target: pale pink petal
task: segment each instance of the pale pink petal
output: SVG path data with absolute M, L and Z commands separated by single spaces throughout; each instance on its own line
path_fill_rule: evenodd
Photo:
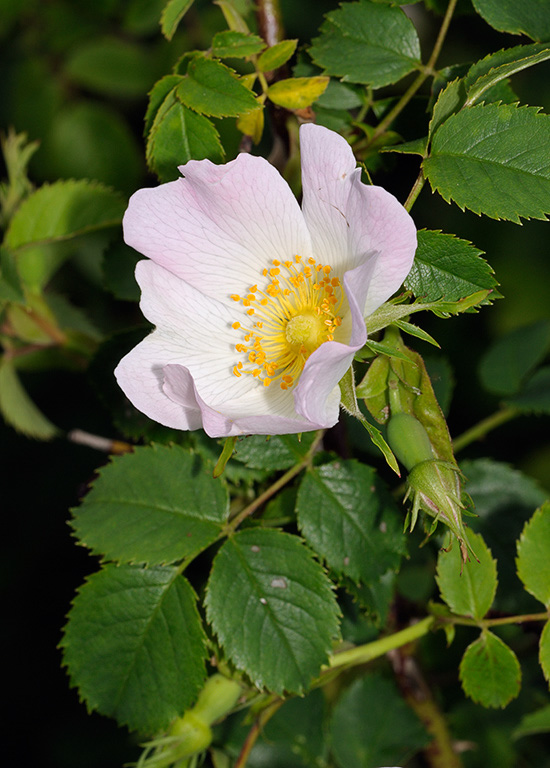
M 164 344 L 160 343 L 157 334 L 151 334 L 122 359 L 115 370 L 115 374 L 118 384 L 135 407 L 150 418 L 162 425 L 182 430 L 194 430 L 202 427 L 202 415 L 192 390 L 183 393 L 179 402 L 172 401 L 164 392 L 164 368 L 167 356 Z M 178 360 L 180 352 L 173 356 Z
M 350 147 L 341 136 L 320 126 L 309 124 L 302 126 L 300 133 L 302 160 L 303 212 L 312 237 L 313 248 L 317 259 L 329 264 L 337 271 L 352 269 L 368 259 L 374 260 L 371 280 L 363 312 L 369 315 L 398 289 L 410 270 L 416 248 L 416 229 L 410 216 L 396 198 L 382 188 L 363 184 Z
M 291 399 L 287 396 L 277 398 L 283 404 L 282 413 L 277 414 L 271 401 L 271 409 L 264 408 L 255 414 L 250 405 L 245 409 L 237 403 L 226 404 L 219 410 L 209 406 L 199 394 L 189 370 L 181 365 L 169 365 L 164 368 L 164 391 L 174 403 L 180 403 L 185 409 L 189 401 L 190 393 L 193 393 L 194 401 L 200 409 L 203 428 L 210 437 L 218 437 L 257 434 L 267 435 L 296 433 L 318 429 L 324 426 L 312 423 L 292 412 L 289 406 Z M 229 415 L 235 410 L 234 416 Z M 283 415 L 286 410 L 289 415 Z M 281 391 L 281 396 L 286 394 Z
M 190 162 L 181 168 L 185 178 L 150 189 L 139 190 L 131 198 L 123 222 L 125 240 L 133 248 L 189 283 L 202 292 L 223 302 L 228 302 L 230 294 L 242 294 L 262 279 L 262 270 L 270 266 L 273 259 L 284 260 L 299 254 L 305 257 L 311 255 L 310 237 L 299 207 L 289 187 L 277 171 L 263 158 L 240 154 L 236 159 L 224 165 L 215 165 L 206 160 Z
M 351 317 L 351 336 L 347 345 L 335 341 L 322 344 L 310 357 L 306 363 L 295 391 L 296 410 L 307 419 L 316 422 L 335 424 L 338 419 L 340 396 L 338 384 L 352 363 L 354 354 L 366 343 L 367 335 L 362 310 L 373 266 L 372 261 L 367 261 L 344 275 L 344 284 Z

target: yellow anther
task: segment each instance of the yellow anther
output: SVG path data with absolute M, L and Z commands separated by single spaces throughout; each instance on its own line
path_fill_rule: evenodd
M 241 326 L 239 322 L 235 322 L 232 324 L 232 328 L 235 329 L 235 330 L 240 328 Z
M 323 266 L 323 272 L 327 275 L 331 272 L 332 268 L 330 267 L 332 266 L 327 265 Z
M 250 301 L 255 301 L 256 298 L 254 294 L 253 293 L 249 293 L 247 296 L 247 300 Z
M 258 289 L 257 283 L 256 285 L 251 286 L 249 290 L 251 293 L 255 293 Z
M 237 302 L 241 300 L 241 298 L 240 296 L 236 294 L 233 294 L 229 296 L 232 300 Z
M 271 384 L 271 379 L 267 377 L 263 379 L 263 384 L 266 388 L 267 387 Z
M 281 262 L 280 261 L 275 259 L 275 260 L 272 261 L 273 265 L 276 267 L 280 266 Z
M 272 277 L 274 277 L 280 274 L 280 269 L 276 267 L 269 269 L 269 275 Z
M 237 365 L 235 365 L 233 369 L 233 374 L 237 377 L 241 377 L 242 375 L 238 369 Z
M 247 314 L 249 315 L 253 315 L 255 312 L 256 311 L 252 308 L 251 308 L 247 310 Z
M 311 265 L 315 265 L 316 263 L 314 258 L 313 257 L 309 257 L 308 259 L 308 263 Z

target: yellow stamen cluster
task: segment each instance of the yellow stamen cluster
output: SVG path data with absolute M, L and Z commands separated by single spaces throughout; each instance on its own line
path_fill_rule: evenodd
M 342 305 L 342 291 L 338 277 L 331 277 L 332 267 L 318 263 L 311 257 L 304 263 L 301 256 L 295 255 L 293 261 L 272 260 L 272 266 L 263 270 L 263 277 L 269 281 L 265 289 L 259 289 L 257 284 L 250 287 L 245 295 L 230 295 L 234 301 L 241 304 L 247 317 L 245 324 L 237 321 L 232 324 L 232 328 L 244 334 L 243 343 L 237 343 L 234 349 L 244 357 L 233 368 L 234 375 L 250 374 L 267 386 L 277 380 L 282 390 L 286 390 L 296 383 L 309 356 L 324 342 L 334 340 L 334 332 L 342 324 L 342 319 L 338 314 Z

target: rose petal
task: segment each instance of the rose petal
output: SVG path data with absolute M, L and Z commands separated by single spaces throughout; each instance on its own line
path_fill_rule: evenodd
M 320 126 L 310 124 L 302 126 L 300 133 L 302 158 L 303 212 L 309 229 L 316 258 L 328 263 L 336 270 L 353 269 L 367 258 L 375 260 L 364 309 L 364 314 L 370 314 L 398 289 L 410 270 L 416 248 L 416 229 L 410 216 L 396 198 L 381 187 L 363 185 L 350 146 L 341 136 Z
M 351 317 L 351 336 L 347 345 L 337 342 L 325 342 L 312 354 L 306 363 L 295 391 L 296 411 L 309 420 L 331 426 L 338 421 L 340 397 L 338 384 L 352 363 L 354 354 L 365 344 L 367 337 L 366 329 L 361 310 L 368 287 L 373 266 L 373 262 L 368 260 L 344 275 L 344 285 Z
M 159 339 L 158 334 L 152 334 L 145 339 L 123 358 L 114 371 L 118 384 L 135 407 L 150 418 L 162 425 L 182 430 L 194 430 L 202 427 L 202 419 L 201 412 L 193 393 L 187 391 L 187 399 L 182 392 L 182 398 L 177 403 L 167 397 L 163 390 L 165 363 L 158 360 L 167 356 L 165 346 Z M 173 357 L 179 357 L 179 350 Z
M 131 198 L 123 222 L 125 240 L 132 247 L 186 281 L 205 294 L 228 303 L 230 294 L 243 294 L 253 284 L 262 279 L 262 270 L 270 265 L 273 259 L 286 260 L 298 254 L 308 258 L 311 254 L 310 236 L 299 207 L 289 187 L 277 171 L 263 158 L 240 154 L 235 160 L 220 166 L 205 161 L 191 161 L 181 168 L 186 178 L 150 189 L 139 190 Z

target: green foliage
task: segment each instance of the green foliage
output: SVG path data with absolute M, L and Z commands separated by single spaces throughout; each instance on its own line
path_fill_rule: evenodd
M 460 677 L 465 693 L 474 701 L 486 707 L 504 707 L 519 694 L 521 678 L 521 672 L 519 663 L 515 654 L 499 637 L 487 630 L 483 630 L 480 637 L 467 648 L 460 665 Z
M 23 434 L 29 437 L 42 440 L 48 440 L 57 435 L 58 429 L 37 407 L 29 397 L 21 383 L 13 361 L 4 357 L 0 362 L 0 412 L 7 423 Z
M 522 411 L 529 413 L 550 413 L 550 366 L 544 366 L 537 371 L 527 382 L 521 392 L 510 398 L 508 402 L 512 406 Z
M 418 66 L 420 58 L 420 48 L 417 34 L 411 22 L 399 8 L 362 0 L 362 2 L 343 3 L 339 9 L 328 13 L 320 31 L 321 35 L 313 41 L 310 52 L 313 61 L 328 74 L 339 77 L 345 82 L 365 83 L 377 88 L 396 82 Z
M 542 321 L 527 327 L 523 327 L 515 330 L 497 340 L 486 352 L 480 362 L 479 373 L 482 384 L 489 391 L 502 396 L 510 396 L 522 391 L 524 383 L 529 375 L 544 358 L 550 347 L 550 321 Z
M 212 43 L 212 55 L 221 58 L 245 58 L 261 52 L 265 47 L 264 41 L 256 35 L 230 30 L 225 30 L 214 35 Z
M 292 78 L 284 80 L 279 80 L 268 88 L 267 95 L 272 102 L 288 109 L 302 109 L 309 106 L 323 94 L 328 84 L 329 79 L 325 77 L 313 77 L 309 78 Z
M 141 45 L 116 37 L 103 37 L 93 39 L 78 46 L 68 59 L 65 65 L 66 74 L 74 82 L 93 92 L 121 98 L 139 98 L 150 89 L 154 81 L 154 72 L 152 72 L 151 59 Z
M 193 159 L 201 159 L 222 160 L 223 151 L 217 130 L 207 118 L 184 106 L 176 97 L 175 88 L 168 93 L 157 112 L 147 139 L 147 161 L 150 167 L 159 177 L 163 181 L 173 180 L 179 176 L 177 167 Z
M 248 467 L 273 471 L 287 469 L 304 459 L 318 435 L 314 432 L 308 432 L 300 436 L 292 435 L 279 435 L 267 437 L 261 436 L 248 436 L 237 441 L 234 458 L 246 464 Z
M 517 567 L 519 576 L 528 591 L 548 608 L 550 604 L 550 501 L 539 508 L 525 526 L 518 543 Z
M 518 739 L 522 737 L 540 733 L 550 732 L 550 703 L 540 709 L 525 715 L 522 719 L 519 725 L 514 731 L 514 738 Z
M 469 242 L 438 231 L 421 230 L 418 234 L 418 247 L 413 266 L 404 284 L 418 297 L 428 302 L 440 299 L 455 301 L 466 297 L 482 289 L 494 289 L 497 284 L 490 266 L 480 257 L 482 253 Z
M 73 528 L 79 540 L 95 553 L 120 562 L 137 562 L 155 565 L 171 563 L 199 553 L 218 537 L 228 512 L 227 490 L 212 477 L 212 467 L 204 465 L 199 456 L 193 456 L 177 446 L 170 447 L 154 445 L 150 447 L 137 448 L 134 453 L 120 457 L 104 468 L 80 507 L 74 510 Z
M 226 653 L 236 666 L 244 671 L 258 687 L 266 687 L 278 693 L 285 691 L 299 693 L 306 689 L 325 661 L 338 634 L 338 610 L 330 582 L 299 538 L 278 531 L 250 529 L 240 532 L 226 542 L 215 557 L 209 581 L 206 599 L 207 616 Z M 270 663 L 276 657 L 277 665 Z
M 443 550 L 439 553 L 436 578 L 443 599 L 455 614 L 469 616 L 480 622 L 492 606 L 497 586 L 497 572 L 496 563 L 481 536 L 468 532 L 467 537 L 474 555 L 467 562 L 463 563 L 460 552 L 456 546 L 447 552 Z
M 467 105 L 471 105 L 479 101 L 492 88 L 498 83 L 519 72 L 546 60 L 550 59 L 550 47 L 546 44 L 535 44 L 531 45 L 523 45 L 501 50 L 488 56 L 471 66 L 465 79 L 465 84 L 467 91 Z
M 124 202 L 120 195 L 102 185 L 85 181 L 66 181 L 44 186 L 28 197 L 13 216 L 5 236 L 5 245 L 13 251 L 36 244 L 54 243 L 100 229 L 118 226 L 124 210 Z
M 550 11 L 544 0 L 523 0 L 519 3 L 514 0 L 472 0 L 474 7 L 492 27 L 500 31 L 515 34 L 525 34 L 536 40 L 550 40 Z
M 284 40 L 270 47 L 259 56 L 257 64 L 259 72 L 268 72 L 279 68 L 289 60 L 295 52 L 298 40 Z
M 252 92 L 238 81 L 231 70 L 220 62 L 196 56 L 188 65 L 186 76 L 182 79 L 176 90 L 176 97 L 182 104 L 204 115 L 219 117 L 236 116 L 258 106 Z
M 547 681 L 550 685 L 550 620 L 544 626 L 540 637 L 539 660 L 542 670 Z
M 413 713 L 406 705 L 392 683 L 377 674 L 371 674 L 354 682 L 342 695 L 335 708 L 331 724 L 332 746 L 339 768 L 375 768 L 380 765 L 403 764 L 418 750 L 427 743 L 427 735 L 422 725 Z
M 161 28 L 162 32 L 167 39 L 171 40 L 179 24 L 187 11 L 193 3 L 193 0 L 168 0 L 163 8 L 161 19 Z
M 300 486 L 297 499 L 298 524 L 304 536 L 312 548 L 325 559 L 329 566 L 338 574 L 344 575 L 356 582 L 372 583 L 389 570 L 397 570 L 402 556 L 405 552 L 405 544 L 400 517 L 394 503 L 373 469 L 354 461 L 336 461 L 321 466 L 306 474 Z
M 109 565 L 88 579 L 75 598 L 61 645 L 72 683 L 76 684 L 89 709 L 114 717 L 121 723 L 141 733 L 150 734 L 167 727 L 173 718 L 182 714 L 196 697 L 204 680 L 205 639 L 196 607 L 194 591 L 176 568 L 162 567 L 147 569 L 125 565 L 121 566 Z
M 549 212 L 550 174 L 547 167 L 546 150 L 550 141 L 550 116 L 542 114 L 538 109 L 504 104 L 477 105 L 453 115 L 444 122 L 434 135 L 431 154 L 422 165 L 433 189 L 438 191 L 446 201 L 452 200 L 460 207 L 498 219 L 506 219 L 519 223 L 520 217 L 545 219 L 545 214 Z M 507 189 L 506 198 L 498 193 L 501 189 Z

